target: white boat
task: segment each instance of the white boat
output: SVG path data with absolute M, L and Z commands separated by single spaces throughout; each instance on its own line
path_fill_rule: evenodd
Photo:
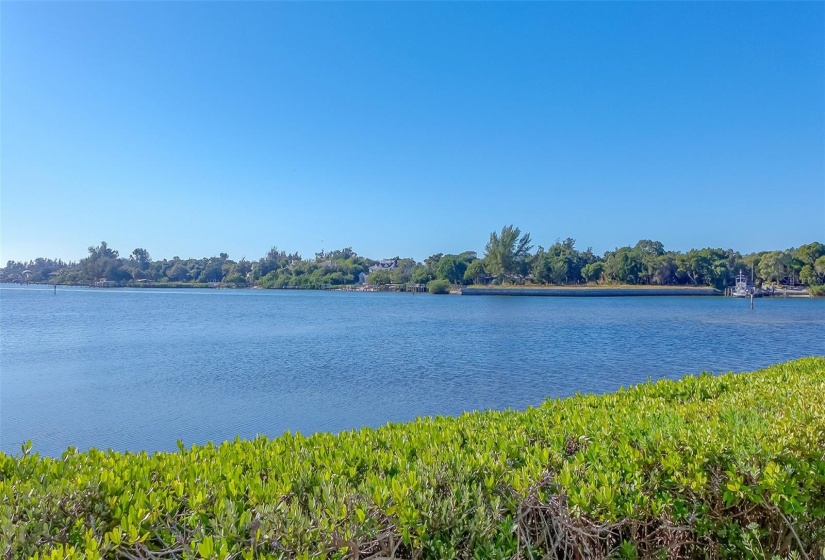
M 736 279 L 736 283 L 734 287 L 731 291 L 731 296 L 737 298 L 741 298 L 758 297 L 760 295 L 755 289 L 752 284 L 748 283 L 747 279 L 740 268 L 740 271 Z

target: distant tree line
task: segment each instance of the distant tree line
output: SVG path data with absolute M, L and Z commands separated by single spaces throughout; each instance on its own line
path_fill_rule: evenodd
M 713 286 L 720 289 L 734 284 L 737 274 L 742 270 L 750 278 L 751 270 L 757 284 L 786 283 L 816 286 L 825 283 L 825 245 L 816 242 L 782 251 L 767 251 L 743 255 L 731 249 L 711 248 L 695 249 L 685 252 L 667 251 L 661 242 L 643 239 L 633 246 L 619 247 L 600 256 L 590 250 L 578 251 L 572 238 L 557 241 L 545 248 L 541 244 L 534 250 L 531 235 L 510 224 L 491 233 L 482 256 L 471 250 L 458 254 L 434 254 L 420 262 L 410 258 L 395 257 L 379 261 L 357 255 L 350 247 L 327 252 L 322 250 L 309 259 L 274 248 L 257 261 L 231 260 L 226 253 L 197 259 L 152 260 L 147 250 L 138 247 L 125 258 L 105 242 L 88 248 L 88 256 L 75 263 L 43 258 L 25 262 L 10 261 L 0 271 L 1 281 L 87 285 L 103 281 L 120 285 L 221 285 L 242 287 L 253 286 L 265 288 L 311 288 L 353 285 L 365 276 L 369 285 L 403 284 L 430 285 L 433 291 L 445 292 L 450 285 L 486 284 L 553 285 L 602 284 Z M 384 268 L 376 266 L 379 262 L 391 263 Z

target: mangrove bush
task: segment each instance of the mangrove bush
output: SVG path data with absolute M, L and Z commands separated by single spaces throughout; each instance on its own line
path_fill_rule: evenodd
M 336 434 L 293 434 L 179 448 L 177 452 L 141 453 L 69 449 L 59 458 L 40 457 L 26 444 L 19 455 L 0 454 L 0 553 L 6 558 L 546 558 L 704 558 L 779 557 L 819 558 L 825 545 L 825 358 L 806 358 L 748 374 L 702 375 L 648 383 L 611 393 L 550 400 L 524 411 L 495 411 L 431 418 Z

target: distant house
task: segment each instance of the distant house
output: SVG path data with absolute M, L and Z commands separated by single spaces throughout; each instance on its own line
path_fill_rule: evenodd
M 335 263 L 330 260 L 324 260 L 326 261 L 319 262 L 318 265 L 324 268 L 335 268 Z
M 363 272 L 360 272 L 358 276 L 358 283 L 361 284 L 366 284 L 367 282 L 368 274 Z
M 381 260 L 376 264 L 370 267 L 369 270 L 370 273 L 383 270 L 394 270 L 398 268 L 397 260 Z

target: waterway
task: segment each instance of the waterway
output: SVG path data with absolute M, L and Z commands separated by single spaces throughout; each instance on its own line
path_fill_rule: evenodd
M 59 455 L 69 446 L 155 451 L 176 449 L 177 439 L 187 444 L 294 432 L 337 431 L 404 421 L 427 415 L 454 415 L 471 410 L 522 408 L 578 392 L 604 392 L 645 381 L 703 372 L 745 371 L 804 356 L 825 354 L 825 299 L 760 299 L 751 311 L 748 301 L 722 297 L 536 298 L 444 296 L 379 293 L 194 289 L 164 290 L 57 288 L 2 285 L 0 289 L 0 451 L 19 453 L 21 441 L 30 440 L 40 454 Z

